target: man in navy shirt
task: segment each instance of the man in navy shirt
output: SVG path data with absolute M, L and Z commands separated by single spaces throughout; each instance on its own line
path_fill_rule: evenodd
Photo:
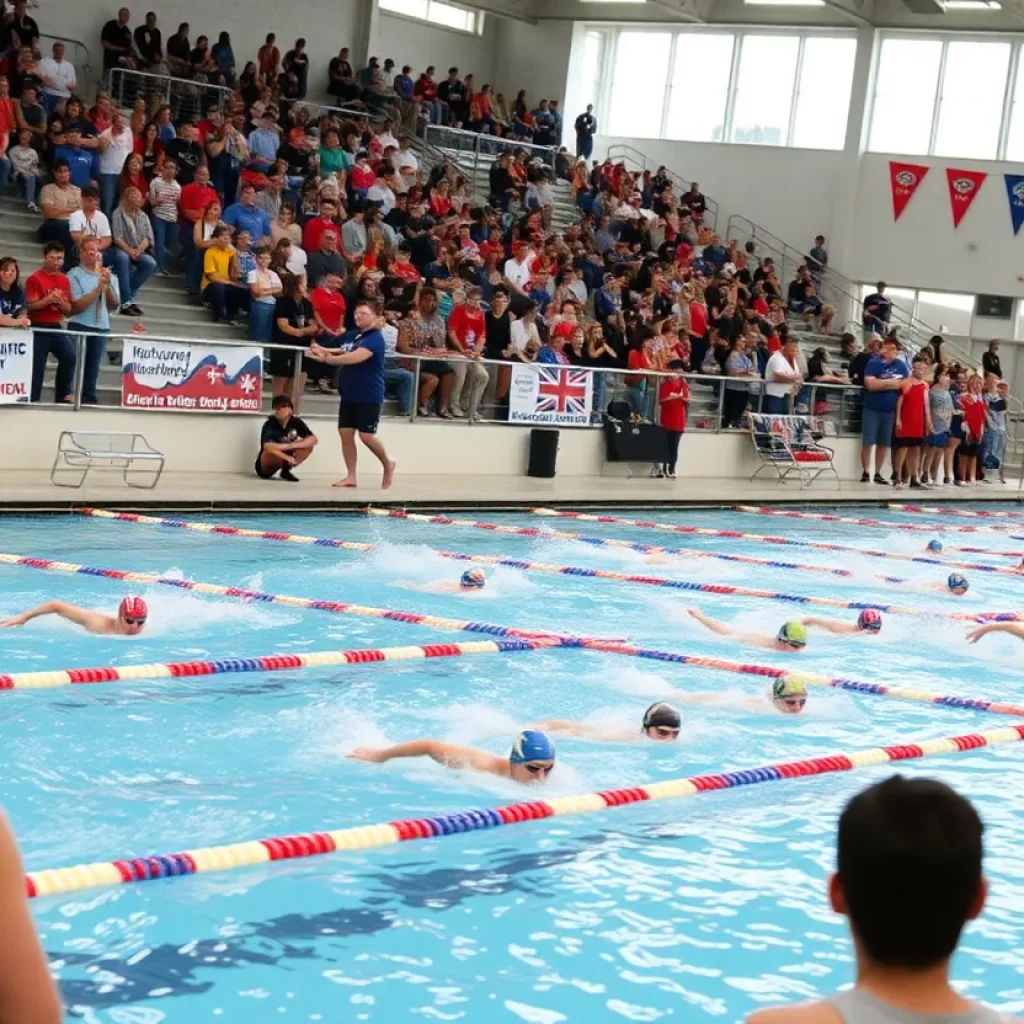
M 383 444 L 376 436 L 384 397 L 385 377 L 385 341 L 380 327 L 377 305 L 373 300 L 360 300 L 354 310 L 355 330 L 342 335 L 341 350 L 326 350 L 313 341 L 308 353 L 309 358 L 342 368 L 339 377 L 339 432 L 347 474 L 344 479 L 335 483 L 334 487 L 357 487 L 357 453 L 355 438 L 357 431 L 361 441 L 379 460 L 383 468 L 382 490 L 390 489 L 396 465 L 388 456 Z
M 882 341 L 881 354 L 870 359 L 864 370 L 865 393 L 862 417 L 862 484 L 870 480 L 872 454 L 878 449 L 873 479 L 875 483 L 888 484 L 880 471 L 892 442 L 897 401 L 903 382 L 910 375 L 905 362 L 898 358 L 899 348 L 895 338 L 887 337 Z
M 863 300 L 863 314 L 862 321 L 865 334 L 876 333 L 880 335 L 886 335 L 891 313 L 892 302 L 883 294 L 887 285 L 883 282 L 878 282 L 876 286 L 876 292 L 869 295 Z

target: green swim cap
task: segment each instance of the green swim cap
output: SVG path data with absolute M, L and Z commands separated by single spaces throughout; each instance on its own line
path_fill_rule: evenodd
M 788 675 L 776 679 L 773 684 L 772 691 L 773 699 L 778 700 L 789 698 L 802 696 L 806 697 L 807 693 L 806 685 L 797 677 Z
M 777 635 L 777 639 L 781 642 L 795 648 L 802 648 L 806 645 L 807 637 L 806 628 L 798 621 L 792 620 L 783 624 Z

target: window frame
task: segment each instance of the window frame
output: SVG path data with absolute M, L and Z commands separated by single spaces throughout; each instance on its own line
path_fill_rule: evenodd
M 439 0 L 444 6 L 456 8 L 464 12 L 470 20 L 471 28 L 466 29 L 453 26 L 444 22 L 433 20 L 430 15 L 434 0 L 426 0 L 426 13 L 423 17 L 405 12 L 388 8 L 383 2 L 378 4 L 380 13 L 387 16 L 406 20 L 421 25 L 426 24 L 440 30 L 471 36 L 480 37 L 484 33 L 485 16 L 483 12 L 464 7 L 458 3 L 450 0 Z

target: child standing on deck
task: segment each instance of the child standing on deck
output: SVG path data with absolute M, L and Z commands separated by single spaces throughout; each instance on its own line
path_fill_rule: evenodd
M 686 427 L 687 411 L 690 398 L 689 386 L 683 375 L 685 365 L 682 360 L 674 359 L 668 363 L 668 369 L 673 373 L 671 377 L 663 379 L 659 388 L 659 415 L 660 425 L 666 430 L 669 455 L 668 461 L 663 465 L 663 474 L 670 479 L 676 479 L 676 466 L 680 441 Z
M 976 482 L 976 474 L 978 458 L 985 431 L 986 406 L 982 394 L 982 377 L 974 373 L 967 382 L 967 391 L 956 400 L 963 414 L 963 431 L 964 439 L 959 448 L 961 470 L 957 485 L 975 486 Z
M 928 384 L 925 379 L 928 366 L 923 358 L 917 356 L 913 361 L 911 378 L 903 382 L 903 386 L 896 403 L 893 462 L 896 489 L 902 489 L 907 477 L 911 488 L 921 488 L 920 458 L 925 439 L 933 434 L 933 426 L 931 421 Z
M 1006 423 L 1006 415 L 1008 404 L 1008 385 L 993 374 L 986 374 L 984 396 L 986 406 L 986 415 L 985 430 L 981 457 L 981 470 L 998 471 L 1000 483 L 1005 483 L 1003 464 L 1007 438 Z M 990 482 L 990 477 L 982 477 L 984 482 Z

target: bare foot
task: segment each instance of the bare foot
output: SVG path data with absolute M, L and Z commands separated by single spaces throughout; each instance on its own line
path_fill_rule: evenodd
M 331 486 L 335 488 L 349 487 L 353 488 L 357 487 L 357 480 L 353 477 L 347 477 L 342 480 L 336 482 Z
M 396 463 L 393 461 L 389 461 L 385 467 L 382 480 L 382 489 L 385 490 L 389 489 L 392 484 L 396 467 Z

